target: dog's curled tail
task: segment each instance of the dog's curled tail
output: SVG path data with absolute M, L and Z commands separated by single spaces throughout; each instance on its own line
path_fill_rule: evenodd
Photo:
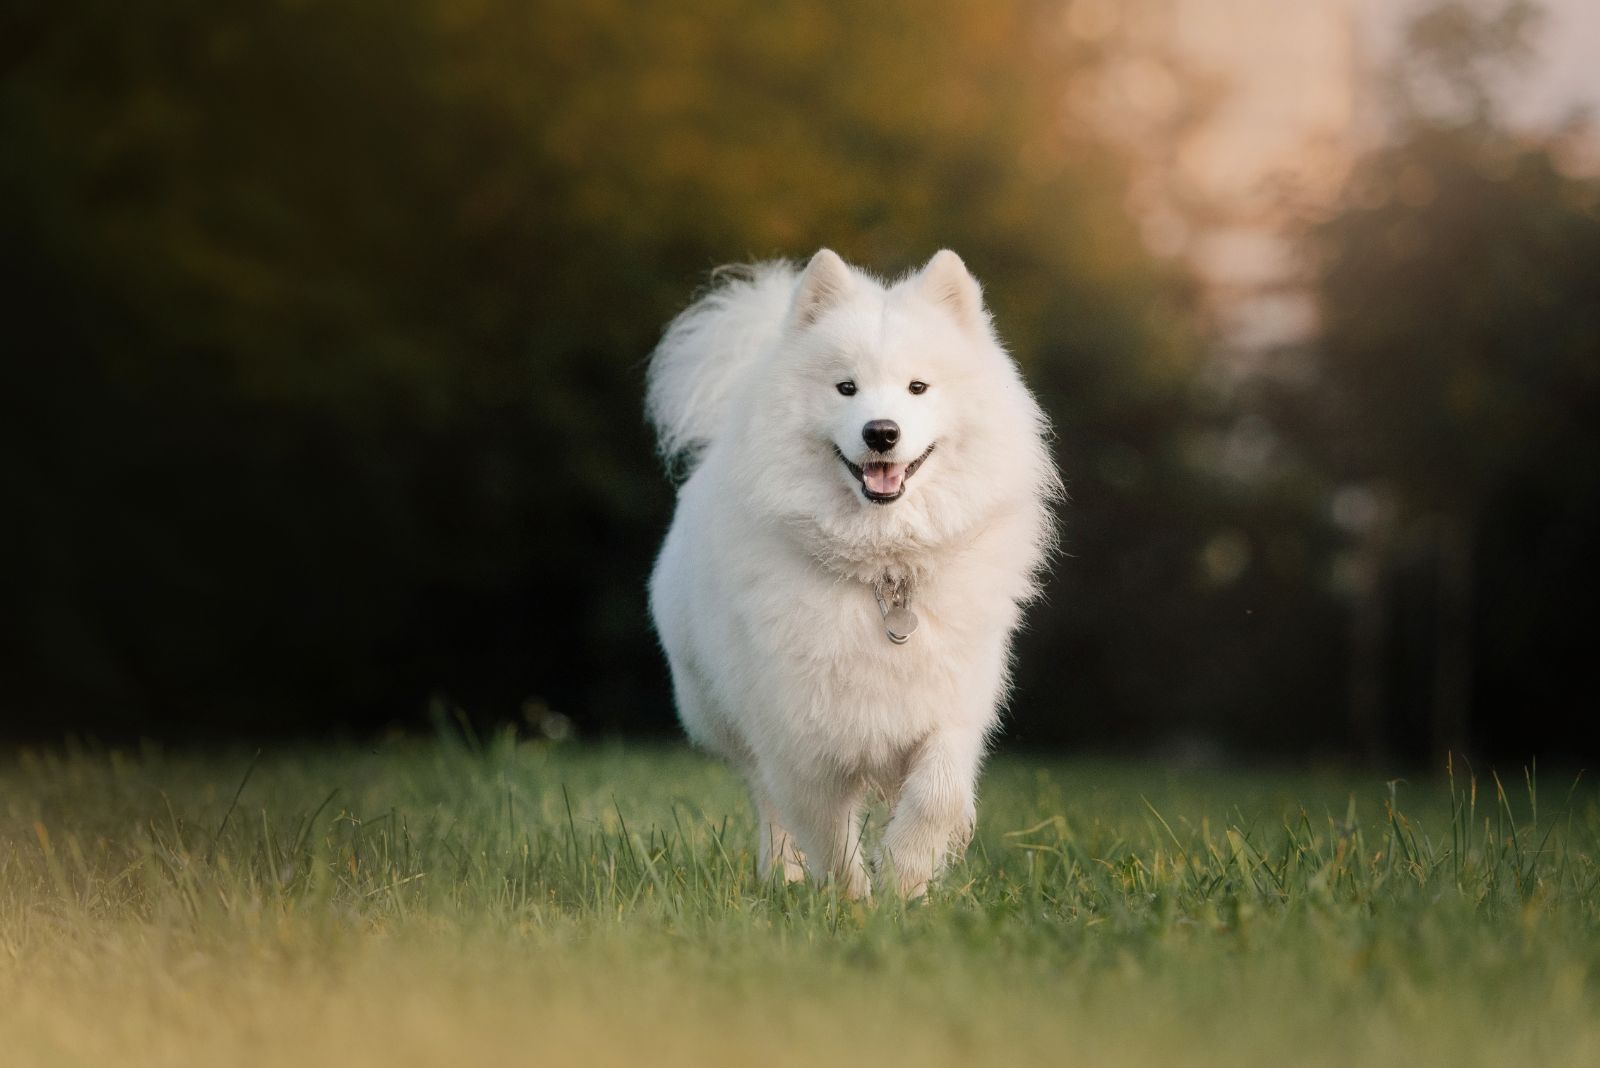
M 790 306 L 799 272 L 791 264 L 776 261 L 720 268 L 713 273 L 711 286 L 670 323 L 650 360 L 647 384 L 647 414 L 657 433 L 659 450 L 671 466 L 686 468 L 723 428 L 738 382 L 777 341 Z

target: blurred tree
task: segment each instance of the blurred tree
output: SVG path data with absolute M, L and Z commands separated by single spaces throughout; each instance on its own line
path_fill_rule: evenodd
M 182 732 L 411 721 L 434 690 L 489 718 L 505 718 L 532 695 L 599 730 L 669 723 L 662 670 L 643 614 L 642 582 L 671 501 L 639 417 L 643 360 L 663 324 L 717 262 L 833 246 L 862 264 L 913 265 L 941 245 L 957 246 L 986 282 L 1006 331 L 1075 441 L 1120 411 L 1155 471 L 1171 419 L 1182 416 L 1190 350 L 1180 323 L 1181 288 L 1146 258 L 1121 204 L 1121 161 L 1062 108 L 1067 80 L 1094 68 L 1094 51 L 1059 30 L 1059 4 L 926 2 L 668 6 L 452 0 L 417 3 L 84 3 L 11 6 L 0 61 L 0 236 L 12 265 L 0 435 L 0 494 L 13 505 L 5 557 L 5 666 L 14 729 Z M 1107 633 L 1138 633 L 1138 617 L 1104 577 L 1082 601 L 1124 621 Z M 1035 642 L 1083 641 L 1087 608 L 1044 619 Z M 1158 499 L 1167 530 L 1186 530 L 1182 505 Z
M 1531 5 L 1446 2 L 1429 7 L 1409 27 L 1407 54 L 1394 78 L 1392 135 L 1357 170 L 1339 207 L 1310 233 L 1322 312 L 1321 377 L 1314 385 L 1321 418 L 1301 429 L 1341 481 L 1364 487 L 1374 503 L 1395 501 L 1401 535 L 1379 545 L 1391 578 L 1403 571 L 1405 558 L 1432 560 L 1431 654 L 1429 758 L 1491 744 L 1493 729 L 1473 701 L 1508 700 L 1507 721 L 1535 714 L 1564 723 L 1579 671 L 1574 635 L 1584 629 L 1565 584 L 1596 569 L 1576 557 L 1569 543 L 1579 531 L 1600 535 L 1595 523 L 1600 455 L 1600 286 L 1600 183 L 1562 170 L 1560 138 L 1536 139 L 1507 129 L 1494 106 L 1493 77 L 1525 52 Z M 1526 539 L 1528 522 L 1556 528 L 1535 562 L 1549 584 L 1506 597 L 1511 586 L 1541 580 L 1534 572 L 1521 577 L 1508 540 Z

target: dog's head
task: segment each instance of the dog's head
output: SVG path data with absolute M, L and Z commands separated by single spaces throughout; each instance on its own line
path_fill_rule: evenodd
M 993 332 L 979 286 L 955 252 L 939 251 L 921 270 L 889 285 L 870 278 L 824 248 L 813 257 L 798 279 L 780 341 L 749 403 L 743 442 L 758 499 L 827 541 L 820 551 L 849 559 L 890 556 L 934 547 L 981 522 L 998 507 L 1041 499 L 1055 479 L 1044 441 L 1044 419 Z

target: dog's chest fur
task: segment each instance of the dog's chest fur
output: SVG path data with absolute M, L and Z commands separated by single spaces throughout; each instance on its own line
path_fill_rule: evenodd
M 991 660 L 1002 656 L 1012 606 L 1009 600 L 961 579 L 960 559 L 951 560 L 949 570 L 928 572 L 912 588 L 910 606 L 920 619 L 918 629 L 904 645 L 890 641 L 871 584 L 831 572 L 796 554 L 765 553 L 762 566 L 726 576 L 743 587 L 741 595 L 727 600 L 735 615 L 724 635 L 737 659 L 750 669 L 738 673 L 743 693 L 730 695 L 750 711 L 755 729 L 799 739 L 830 754 L 838 765 L 856 767 L 872 777 L 891 774 L 907 750 L 940 725 L 991 719 L 995 715 Z

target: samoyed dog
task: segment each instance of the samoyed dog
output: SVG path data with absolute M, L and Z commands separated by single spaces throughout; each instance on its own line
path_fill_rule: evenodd
M 1052 544 L 1051 505 L 1059 490 L 1043 415 L 996 336 L 977 283 L 956 253 L 940 251 L 918 272 L 886 284 L 823 249 L 801 270 L 780 262 L 729 270 L 670 324 L 650 363 L 647 407 L 667 459 L 689 471 L 649 586 L 652 615 L 670 666 L 679 716 L 692 740 L 729 761 L 746 778 L 760 824 L 760 870 L 797 881 L 809 873 L 854 897 L 870 895 L 872 876 L 904 897 L 921 895 L 949 855 L 964 849 L 975 822 L 975 782 L 1008 685 L 1009 644 Z M 876 793 L 888 801 L 891 814 L 869 864 L 862 841 L 865 806 Z

